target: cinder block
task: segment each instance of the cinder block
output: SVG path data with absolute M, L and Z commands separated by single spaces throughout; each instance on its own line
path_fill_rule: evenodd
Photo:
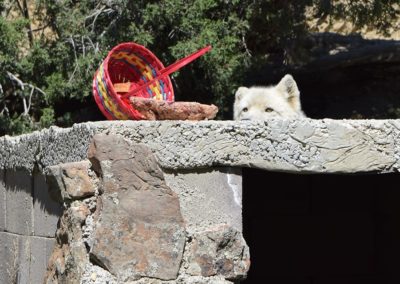
M 62 213 L 62 205 L 54 201 L 50 196 L 48 191 L 48 187 L 46 183 L 45 178 L 41 173 L 37 172 L 34 175 L 34 193 L 33 197 L 34 227 L 34 236 L 50 237 L 54 237 L 57 226 L 58 220 Z
M 222 224 L 227 224 L 242 232 L 242 178 L 240 169 L 220 168 L 222 169 L 190 171 L 184 171 L 176 173 L 167 173 L 164 175 L 168 186 L 179 195 L 180 201 L 181 212 L 189 230 L 204 230 L 215 225 Z
M 20 236 L 19 235 L 2 232 L 0 232 L 0 283 L 29 283 L 30 265 L 31 248 L 30 237 Z
M 13 233 L 24 235 L 32 235 L 33 229 L 32 215 L 33 210 L 32 193 L 32 179 L 29 172 L 21 169 L 15 170 L 6 170 L 6 227 L 6 231 Z
M 18 243 L 18 236 L 14 235 L 14 236 L 0 231 L 0 283 L 15 283 L 12 278 L 16 279 L 17 275 L 16 270 L 17 272 L 17 265 L 16 260 L 12 259 L 12 251 L 17 249 Z
M 18 280 L 20 280 L 16 283 L 32 283 L 29 281 L 30 275 L 30 263 L 31 249 L 31 245 L 32 237 L 24 236 L 20 236 L 19 239 L 19 270 L 19 275 Z
M 5 230 L 6 214 L 6 204 L 5 187 L 4 172 L 6 172 L 2 169 L 0 169 L 0 232 L 4 231 Z
M 46 272 L 48 261 L 52 252 L 55 243 L 55 239 L 38 237 L 32 237 L 31 250 L 30 274 L 30 283 L 43 283 L 44 277 Z

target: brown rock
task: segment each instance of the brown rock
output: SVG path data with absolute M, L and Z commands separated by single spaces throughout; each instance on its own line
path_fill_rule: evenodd
M 47 175 L 46 179 L 49 185 L 49 191 L 54 200 L 61 201 L 68 198 L 73 200 L 95 195 L 95 187 L 91 179 L 88 174 L 88 169 L 90 165 L 88 161 L 81 161 L 83 162 L 78 162 L 61 164 L 56 166 L 49 167 L 49 172 Z
M 171 191 L 165 184 L 163 174 L 158 165 L 151 151 L 143 145 L 137 144 L 131 147 L 121 136 L 111 135 L 95 135 L 90 146 L 88 155 L 89 159 L 92 163 L 94 169 L 102 176 L 103 188 L 108 194 L 116 191 L 132 189 L 135 190 L 145 190 L 156 186 L 164 188 Z M 138 156 L 144 156 L 139 159 Z
M 63 181 L 65 186 L 66 191 L 68 195 L 71 199 L 76 199 L 91 196 L 93 196 L 95 192 L 95 188 L 88 174 L 89 163 L 86 161 L 81 162 L 64 164 L 61 168 Z
M 90 147 L 89 157 L 96 169 L 103 178 L 104 193 L 100 196 L 102 207 L 93 235 L 93 245 L 90 253 L 92 260 L 112 273 L 121 281 L 137 280 L 141 277 L 150 277 L 165 280 L 176 279 L 182 258 L 185 240 L 185 232 L 177 195 L 166 185 L 161 171 L 151 151 L 143 145 L 134 145 L 130 147 L 121 137 L 116 136 L 96 135 Z
M 58 276 L 64 274 L 65 272 L 65 264 L 64 253 L 62 247 L 57 244 L 54 248 L 52 253 L 48 262 L 48 266 L 46 274 L 44 283 L 49 284 L 56 283 L 60 283 L 58 280 Z
M 208 105 L 202 104 L 195 102 L 172 102 L 149 99 L 131 96 L 130 100 L 132 107 L 140 113 L 145 120 L 199 120 L 214 119 L 219 109 L 214 105 Z
M 245 277 L 250 265 L 249 250 L 240 232 L 233 228 L 227 225 L 220 225 L 211 230 L 194 234 L 188 248 L 189 255 L 187 260 L 188 264 L 187 273 L 194 276 L 201 276 L 208 277 L 216 275 L 221 275 L 228 279 L 240 279 Z
M 57 242 L 49 260 L 47 271 L 44 282 L 48 284 L 52 283 L 79 284 L 85 267 L 89 262 L 88 253 L 82 239 L 82 232 L 81 227 L 86 214 L 88 214 L 88 208 L 83 204 L 77 203 L 66 210 L 65 210 L 62 217 L 60 218 L 59 227 L 56 233 L 56 240 Z
M 122 160 L 131 158 L 130 153 L 125 151 L 130 148 L 128 142 L 118 136 L 114 135 L 105 135 L 99 134 L 94 136 L 89 147 L 88 153 L 88 157 L 92 164 L 93 169 L 99 174 L 101 175 L 102 171 L 100 163 L 103 161 Z
M 85 267 L 88 263 L 88 259 L 87 255 L 86 250 L 83 244 L 75 243 L 71 246 L 67 244 L 60 245 L 56 245 L 49 260 L 47 272 L 45 278 L 44 283 L 48 284 L 52 283 L 73 284 L 77 284 L 81 283 L 81 278 L 83 274 Z
M 84 223 L 87 217 L 90 213 L 88 206 L 80 202 L 76 202 L 76 204 L 72 204 L 70 208 L 72 216 L 72 217 L 74 220 L 74 222 L 79 223 L 81 226 Z

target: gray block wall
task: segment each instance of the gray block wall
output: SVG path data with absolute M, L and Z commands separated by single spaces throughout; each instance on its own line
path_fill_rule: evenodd
M 5 231 L 11 233 L 24 236 L 28 236 L 33 235 L 33 206 L 32 179 L 30 173 L 25 170 L 16 170 L 10 169 L 5 172 L 6 196 L 6 220 Z
M 51 254 L 54 245 L 55 237 L 55 231 L 59 217 L 62 211 L 61 205 L 49 199 L 44 181 L 44 176 L 39 173 L 34 174 L 25 169 L 7 169 L 1 171 L 0 192 L 0 210 L 1 214 L 0 231 L 0 283 L 4 284 L 13 283 L 42 283 L 48 260 Z

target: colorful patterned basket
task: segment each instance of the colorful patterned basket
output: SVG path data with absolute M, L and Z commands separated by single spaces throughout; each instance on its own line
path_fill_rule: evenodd
M 142 46 L 132 42 L 120 44 L 113 48 L 109 53 L 96 72 L 93 81 L 93 95 L 98 106 L 107 119 L 112 120 L 126 120 L 128 119 L 139 120 L 143 117 L 131 105 L 129 101 L 129 96 L 137 96 L 147 98 L 152 98 L 158 100 L 174 101 L 174 90 L 169 75 L 202 55 L 212 48 L 208 46 L 184 58 L 165 68 L 159 59 L 150 51 Z

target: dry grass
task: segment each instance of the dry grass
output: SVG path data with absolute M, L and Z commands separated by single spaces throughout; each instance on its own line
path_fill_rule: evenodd
M 387 35 L 382 34 L 376 29 L 372 27 L 365 27 L 358 29 L 351 23 L 347 21 L 343 20 L 338 20 L 332 19 L 329 15 L 321 19 L 317 19 L 313 16 L 315 13 L 315 7 L 309 7 L 306 12 L 307 23 L 310 31 L 315 32 L 331 32 L 346 35 L 352 34 L 356 33 L 367 39 L 387 39 L 400 40 L 400 18 L 397 18 L 392 24 L 392 28 L 389 29 Z M 395 4 L 397 9 L 400 9 L 399 5 Z M 346 1 L 344 0 L 338 0 L 341 1 Z

